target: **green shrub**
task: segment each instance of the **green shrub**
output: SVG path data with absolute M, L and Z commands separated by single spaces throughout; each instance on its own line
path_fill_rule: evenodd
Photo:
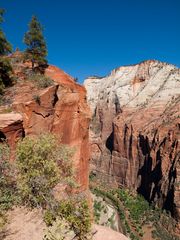
M 52 223 L 54 224 L 47 229 L 43 238 L 43 240 L 60 240 L 71 239 L 75 239 L 75 233 L 71 230 L 68 222 L 63 219 L 58 218 Z
M 40 207 L 45 207 L 53 201 L 53 194 L 52 192 L 57 183 L 71 177 L 72 170 L 68 168 L 72 168 L 72 163 L 69 157 L 72 156 L 72 151 L 59 144 L 55 137 L 50 134 L 39 135 L 37 138 L 26 137 L 18 143 L 16 157 L 18 175 L 17 180 L 17 184 L 20 195 L 23 202 L 33 207 L 42 206 Z M 68 158 L 68 164 L 66 163 Z
M 1 143 L 0 146 L 0 239 L 1 237 L 1 232 L 3 229 L 3 228 L 7 221 L 6 214 L 7 210 L 11 208 L 12 208 L 13 205 L 17 203 L 18 199 L 18 196 L 15 194 L 16 190 L 16 184 L 14 180 L 14 170 L 13 166 L 9 163 L 10 157 L 10 153 L 8 145 L 5 143 Z
M 15 194 L 16 188 L 16 184 L 14 178 L 14 170 L 13 166 L 9 163 L 10 155 L 10 151 L 8 145 L 4 143 L 5 144 L 0 144 L 0 211 L 4 211 L 7 210 L 12 207 L 13 204 L 15 200 L 16 195 Z
M 94 211 L 94 215 L 95 221 L 98 225 L 100 219 L 101 213 L 102 209 L 103 211 L 103 205 L 102 207 L 101 201 L 99 201 L 95 200 L 94 203 L 93 207 Z
M 28 80 L 32 81 L 37 87 L 37 88 L 42 89 L 53 85 L 54 83 L 52 79 L 48 77 L 43 74 L 31 72 L 30 73 L 28 77 Z
M 56 218 L 60 217 L 60 219 L 64 219 L 69 225 L 70 229 L 74 232 L 76 237 L 81 240 L 86 239 L 87 239 L 87 235 L 90 233 L 91 227 L 91 217 L 88 204 L 86 200 L 69 199 L 69 200 L 62 201 L 58 204 L 59 205 L 52 210 L 54 211 L 51 216 L 54 216 L 54 212 L 56 214 Z M 49 214 L 48 214 L 49 216 L 51 215 Z
M 44 213 L 43 217 L 44 221 L 45 222 L 47 226 L 52 226 L 54 221 L 55 221 L 57 217 L 55 212 L 51 210 L 53 209 L 51 208 L 52 209 L 47 209 Z
M 72 230 L 76 237 L 76 239 L 81 239 L 79 240 L 87 239 L 88 234 L 90 233 L 91 227 L 91 217 L 88 204 L 86 200 L 78 200 L 74 198 L 75 199 L 70 199 L 59 202 L 56 202 L 56 205 L 46 210 L 44 214 L 44 220 L 48 227 L 49 226 L 54 226 L 54 223 L 57 227 L 57 221 L 65 222 L 68 223 L 68 227 L 71 232 Z M 62 230 L 61 226 L 58 226 L 59 229 L 53 228 L 49 228 L 52 230 L 47 234 L 46 235 L 46 240 L 56 239 L 55 237 L 56 233 L 56 231 L 59 235 Z
M 0 94 L 2 95 L 4 91 L 4 88 L 13 84 L 13 80 L 12 71 L 13 73 L 12 67 L 9 60 L 7 58 L 1 57 L 0 58 Z
M 38 95 L 33 95 L 33 99 L 39 106 L 41 103 L 40 96 Z

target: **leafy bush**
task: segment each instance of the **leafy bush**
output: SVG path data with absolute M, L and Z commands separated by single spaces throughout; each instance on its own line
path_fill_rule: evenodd
M 81 239 L 79 240 L 87 239 L 88 234 L 90 233 L 91 227 L 91 218 L 88 204 L 86 200 L 68 199 L 70 200 L 61 201 L 54 209 L 50 209 L 45 212 L 44 221 L 45 219 L 46 224 L 51 225 L 53 225 L 56 220 L 60 219 L 68 223 L 69 229 L 73 231 L 76 237 L 76 239 Z M 52 238 L 45 238 L 49 240 L 54 239 Z M 51 234 L 53 235 L 52 231 Z
M 4 91 L 4 88 L 13 84 L 12 68 L 10 62 L 7 58 L 1 57 L 0 58 L 0 94 L 2 95 Z
M 101 202 L 96 200 L 95 199 L 93 207 L 94 209 L 94 219 L 97 224 L 99 223 L 100 218 L 101 214 L 102 209 L 103 211 L 102 207 Z
M 66 181 L 66 179 L 72 177 L 71 173 L 72 163 L 69 158 L 73 155 L 72 151 L 59 144 L 54 136 L 50 134 L 39 135 L 38 138 L 26 137 L 18 144 L 17 149 L 17 169 L 18 171 L 17 184 L 22 201 L 27 204 L 33 207 L 42 206 L 40 207 L 45 207 L 53 201 L 53 195 L 52 191 L 58 182 L 62 181 Z
M 53 205 L 53 209 L 52 207 L 45 210 L 43 218 L 45 223 L 46 223 L 47 226 L 52 226 L 54 222 L 55 220 L 56 222 L 57 215 L 55 211 L 53 210 L 56 209 Z
M 74 239 L 75 235 L 75 234 L 70 228 L 69 223 L 65 221 L 65 219 L 63 220 L 59 218 L 53 222 L 53 225 L 48 228 L 44 236 L 43 240 L 59 240 L 70 239 Z
M 1 237 L 1 232 L 3 228 L 7 221 L 6 216 L 6 211 L 12 207 L 16 202 L 17 204 L 18 196 L 15 194 L 16 190 L 16 184 L 14 180 L 14 170 L 13 166 L 9 163 L 10 153 L 8 145 L 5 143 L 1 143 L 0 146 L 0 239 Z
M 4 143 L 5 144 L 0 144 L 0 211 L 9 210 L 7 209 L 11 208 L 14 202 L 15 198 L 16 184 L 14 178 L 14 170 L 13 166 L 9 163 L 10 153 L 8 145 Z
M 83 200 L 79 202 L 78 202 L 70 200 L 63 202 L 59 205 L 58 212 L 60 215 L 62 217 L 66 219 L 75 233 L 79 238 L 79 239 L 83 239 L 90 230 L 91 225 L 91 221 L 88 204 L 86 200 Z

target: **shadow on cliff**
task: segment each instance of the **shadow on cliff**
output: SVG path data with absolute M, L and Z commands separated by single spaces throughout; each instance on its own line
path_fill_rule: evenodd
M 175 217 L 176 217 L 176 213 L 177 214 L 175 210 L 176 208 L 174 202 L 174 190 L 175 190 L 174 188 L 175 180 L 177 176 L 176 168 L 175 170 L 174 168 L 174 164 L 172 164 L 169 174 L 169 185 L 168 187 L 169 191 L 168 191 L 166 199 L 163 205 L 163 209 L 165 209 L 171 212 L 172 216 Z
M 142 167 L 140 168 L 138 172 L 138 176 L 141 176 L 141 181 L 140 185 L 137 189 L 137 192 L 143 196 L 148 202 L 153 203 L 151 202 L 158 203 L 159 203 L 162 208 L 168 211 L 175 217 L 176 215 L 175 209 L 176 209 L 174 202 L 174 190 L 175 192 L 174 186 L 175 180 L 177 176 L 176 169 L 174 165 L 175 163 L 176 162 L 172 160 L 173 163 L 169 172 L 168 178 L 166 183 L 162 186 L 163 179 L 162 167 L 162 163 L 161 148 L 160 148 L 164 143 L 166 139 L 159 145 L 159 148 L 157 152 L 156 151 L 156 156 L 154 165 L 155 167 L 153 168 L 151 153 L 152 148 L 150 147 L 149 140 L 147 136 L 145 138 L 144 136 L 140 134 L 139 137 L 139 155 L 141 155 L 142 154 L 144 158 L 144 162 Z M 166 197 L 163 193 L 162 189 L 166 188 Z
M 140 134 L 139 137 L 139 146 L 142 153 L 144 157 L 144 162 L 143 166 L 139 169 L 138 173 L 138 177 L 140 174 L 141 178 L 141 183 L 137 190 L 137 192 L 143 196 L 147 201 L 152 202 L 159 198 L 160 198 L 161 181 L 162 177 L 161 163 L 161 159 L 160 150 L 157 151 L 156 156 L 156 165 L 154 169 L 152 169 L 153 167 L 152 163 L 151 150 L 148 137 L 144 137 L 144 136 Z
M 108 148 L 111 153 L 112 154 L 113 149 L 114 135 L 113 130 L 109 136 L 106 141 L 106 144 L 107 150 Z

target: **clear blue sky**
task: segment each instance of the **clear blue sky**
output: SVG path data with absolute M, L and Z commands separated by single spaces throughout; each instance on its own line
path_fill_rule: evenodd
M 148 59 L 155 59 L 172 63 L 180 67 L 180 0 L 0 0 L 0 6 L 7 10 L 5 17 L 6 21 L 3 26 L 6 35 L 14 48 L 19 47 L 22 51 L 25 47 L 22 42 L 23 35 L 27 29 L 27 25 L 33 13 L 37 16 L 44 27 L 44 33 L 48 47 L 48 59 L 50 63 L 58 66 L 73 76 L 79 78 L 80 82 L 89 75 L 98 75 L 102 76 L 107 74 L 113 69 L 122 65 L 133 64 Z

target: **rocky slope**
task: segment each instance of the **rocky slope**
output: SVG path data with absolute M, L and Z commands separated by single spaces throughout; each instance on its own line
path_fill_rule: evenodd
M 153 201 L 158 205 L 170 211 L 178 219 L 180 219 L 180 207 L 179 203 L 180 199 L 180 168 L 179 135 L 180 125 L 179 121 L 180 111 L 180 69 L 168 64 L 152 60 L 154 61 L 146 61 L 136 65 L 121 67 L 112 71 L 109 76 L 102 78 L 93 77 L 86 79 L 84 84 L 87 90 L 87 100 L 90 105 L 93 116 L 91 124 L 90 138 L 91 144 L 91 164 L 93 169 L 101 176 L 103 181 L 109 180 L 138 191 L 141 194 L 149 201 Z

